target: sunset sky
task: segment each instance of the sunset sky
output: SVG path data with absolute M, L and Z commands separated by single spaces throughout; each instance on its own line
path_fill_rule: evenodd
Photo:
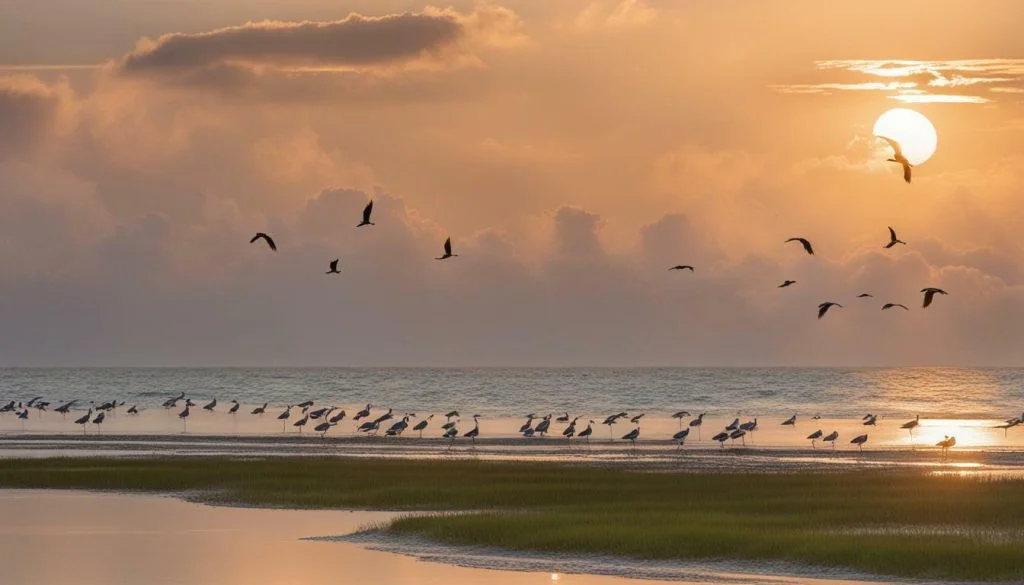
M 1019 29 L 1024 7 L 1017 0 L 926 0 L 835 2 L 792 0 L 586 0 L 423 3 L 388 0 L 16 0 L 0 5 L 0 364 L 19 365 L 1016 365 L 1024 362 L 1024 58 Z M 938 130 L 938 149 L 908 186 L 871 129 L 879 115 L 897 106 L 925 113 Z M 922 311 L 920 289 L 929 285 L 950 292 Z M 375 199 L 375 226 L 356 230 L 364 203 Z M 279 252 L 247 241 L 258 230 L 274 235 Z M 818 253 L 812 258 L 785 238 L 809 237 Z M 909 245 L 883 250 L 890 224 Z M 459 258 L 435 262 L 449 234 Z M 818 321 L 815 310 L 825 300 L 844 304 Z M 883 302 L 905 303 L 910 312 L 879 311 Z M 340 258 L 341 276 L 324 275 L 333 258 Z M 666 271 L 673 264 L 693 264 L 695 273 Z

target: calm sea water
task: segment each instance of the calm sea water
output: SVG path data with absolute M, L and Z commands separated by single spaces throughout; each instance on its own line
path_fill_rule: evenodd
M 828 417 L 852 417 L 871 411 L 882 415 L 918 413 L 923 417 L 996 418 L 1024 411 L 1024 369 L 906 368 L 880 369 L 639 368 L 635 369 L 589 368 L 557 369 L 541 368 L 481 369 L 417 368 L 221 368 L 34 369 L 0 368 L 0 400 L 25 400 L 41 395 L 54 402 L 73 399 L 99 402 L 116 399 L 151 407 L 183 391 L 197 402 L 215 397 L 223 404 L 234 398 L 246 404 L 269 402 L 273 405 L 293 404 L 310 398 L 321 404 L 372 404 L 410 411 L 443 411 L 451 407 L 496 417 L 517 417 L 529 412 L 586 412 L 597 413 L 640 410 L 652 413 L 669 413 L 682 409 L 719 414 L 741 411 L 765 416 L 814 411 Z

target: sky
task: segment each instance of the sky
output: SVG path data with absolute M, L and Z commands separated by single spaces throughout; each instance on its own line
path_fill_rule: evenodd
M 1013 16 L 1024 11 L 1017 0 L 978 0 L 825 2 L 797 0 L 587 0 L 421 3 L 402 0 L 18 0 L 0 3 L 0 362 L 11 366 L 118 365 L 762 366 L 1024 365 L 1024 53 Z M 922 112 L 938 129 L 938 149 L 906 185 L 871 128 L 879 115 L 898 106 Z M 949 292 L 922 310 L 920 289 L 933 286 Z M 375 226 L 356 229 L 363 206 L 372 198 Z M 814 257 L 783 241 L 797 235 L 813 241 Z M 272 234 L 279 250 L 248 242 L 257 230 Z M 908 245 L 884 250 L 890 225 Z M 436 262 L 449 235 L 458 258 Z M 911 311 L 880 311 L 883 302 L 904 303 Z M 818 320 L 818 303 L 842 303 Z M 694 272 L 668 272 L 674 264 L 692 264 Z M 341 275 L 324 274 L 337 257 Z

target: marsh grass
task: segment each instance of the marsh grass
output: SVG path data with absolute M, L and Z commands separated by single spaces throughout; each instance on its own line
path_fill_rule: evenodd
M 788 474 L 710 474 L 652 473 L 551 465 L 454 461 L 417 462 L 386 460 L 279 458 L 245 460 L 221 458 L 177 458 L 129 460 L 91 459 L 0 460 L 0 487 L 71 488 L 203 493 L 205 502 L 301 508 L 366 508 L 396 510 L 477 511 L 471 514 L 404 515 L 380 530 L 395 534 L 415 535 L 451 544 L 496 546 L 515 551 L 608 554 L 650 559 L 706 559 L 779 560 L 898 576 L 939 579 L 1024 581 L 1024 541 L 1019 537 L 1024 520 L 1024 481 L 977 479 L 903 472 Z M 984 536 L 995 533 L 1007 536 L 999 539 Z

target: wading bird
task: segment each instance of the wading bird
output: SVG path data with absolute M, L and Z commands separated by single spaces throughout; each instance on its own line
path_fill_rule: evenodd
M 671 418 L 677 419 L 680 427 L 682 426 L 682 419 L 686 417 L 690 417 L 692 415 L 687 411 L 679 411 L 674 413 Z
M 542 420 L 535 429 L 535 432 L 539 434 L 543 437 L 548 431 L 550 427 L 551 414 L 547 414 Z
M 816 448 L 816 441 L 823 436 L 823 431 L 819 429 L 806 438 L 812 442 L 812 448 Z
M 911 183 L 912 173 L 912 166 L 902 152 L 901 146 L 896 140 L 883 136 L 877 136 L 888 143 L 893 148 L 894 152 L 892 158 L 887 159 L 887 162 L 894 162 L 900 164 L 903 169 L 903 176 L 906 183 Z
M 631 448 L 636 452 L 636 441 L 640 433 L 640 427 L 638 426 L 625 435 L 621 436 L 623 440 L 629 440 L 631 443 Z
M 799 242 L 803 247 L 807 254 L 814 255 L 814 252 L 810 241 L 802 237 L 794 237 L 786 240 L 785 243 L 794 242 Z
M 706 413 L 701 413 L 698 417 L 694 419 L 689 422 L 689 427 L 697 429 L 698 433 L 698 441 L 702 440 L 701 439 L 701 429 L 700 431 L 702 425 L 703 419 Z
M 856 437 L 849 442 L 852 444 L 858 445 L 858 447 L 862 452 L 862 446 L 867 442 L 868 438 L 868 434 L 864 434 Z
M 829 442 L 832 444 L 832 448 L 835 449 L 835 443 L 839 436 L 838 431 L 834 431 L 826 436 L 822 439 L 825 442 Z
M 190 405 L 186 404 L 185 408 L 178 414 L 178 418 L 183 421 L 183 432 L 187 432 L 187 420 L 190 415 Z
M 258 239 L 263 239 L 272 251 L 276 251 L 277 249 L 276 243 L 274 241 L 269 235 L 263 232 L 257 232 L 256 235 L 251 238 L 249 242 L 254 244 Z
M 589 420 L 588 426 L 582 431 L 578 434 L 578 438 L 585 438 L 589 445 L 589 438 L 593 432 L 592 426 L 595 422 L 593 420 Z
M 330 423 L 335 424 L 335 425 L 341 422 L 346 416 L 346 410 L 341 410 L 340 412 L 332 416 L 328 419 Z
M 905 423 L 901 425 L 901 429 L 906 429 L 909 433 L 912 440 L 913 434 L 914 429 L 920 425 L 919 419 L 919 415 L 917 415 L 914 420 Z
M 686 428 L 681 430 L 674 434 L 672 438 L 677 444 L 677 449 L 681 449 L 684 443 L 690 432 L 690 428 Z
M 533 428 L 532 427 L 532 423 L 536 415 L 532 413 L 527 415 L 527 419 L 525 423 L 520 427 L 518 432 L 522 434 Z
M 408 422 L 411 414 L 406 414 L 403 418 L 391 425 L 385 432 L 385 436 L 400 436 L 408 427 Z
M 568 422 L 570 418 L 568 413 L 566 411 L 565 414 L 560 416 L 555 419 L 556 422 Z
M 367 404 L 364 409 L 356 413 L 352 420 L 357 421 L 361 419 L 369 416 L 371 411 L 371 404 Z
M 729 434 L 730 438 L 734 444 L 735 438 L 742 438 L 742 443 L 745 447 L 745 438 L 746 432 L 742 429 L 738 429 Z
M 841 304 L 834 302 L 828 301 L 818 305 L 818 309 L 817 318 L 820 319 L 828 312 L 830 308 L 834 306 L 840 308 L 844 308 Z
M 890 235 L 890 241 L 883 248 L 887 249 L 891 248 L 898 244 L 906 245 L 906 242 L 898 239 L 896 233 L 892 227 L 888 227 Z
M 641 419 L 645 416 L 645 412 L 635 416 L 631 418 L 630 422 L 634 424 L 638 424 L 639 426 Z
M 434 415 L 432 414 L 427 417 L 427 418 L 422 420 L 416 424 L 412 430 L 419 431 L 421 440 L 422 438 L 423 430 L 426 429 L 430 421 Z
M 1004 430 L 1004 437 L 1008 436 L 1008 429 L 1015 427 L 1021 424 L 1021 421 L 1018 419 L 1009 419 L 1006 423 L 996 426 L 995 428 Z
M 437 260 L 445 260 L 453 257 L 457 257 L 458 255 L 452 253 L 452 248 L 451 241 L 450 237 L 445 240 L 444 246 L 444 254 L 440 257 L 434 258 Z
M 724 444 L 729 438 L 729 433 L 723 431 L 715 435 L 712 440 L 720 443 L 720 447 L 724 448 Z
M 562 433 L 562 435 L 568 439 L 571 439 L 575 435 L 576 429 L 576 423 L 579 417 L 573 419 Z
M 92 424 L 96 425 L 97 429 L 97 432 L 99 432 L 100 426 L 105 420 L 105 412 L 99 412 L 99 414 L 93 419 Z
M 83 433 L 86 433 L 86 428 L 91 418 L 93 410 L 90 408 L 86 414 L 79 418 L 74 421 L 75 424 L 82 425 Z
M 372 199 L 370 200 L 363 210 L 362 221 L 355 227 L 362 227 L 368 225 L 375 225 L 371 220 L 371 216 L 374 204 Z
M 474 428 L 464 434 L 463 437 L 470 438 L 472 443 L 475 448 L 475 440 L 479 435 L 480 432 L 479 427 L 479 421 L 480 415 L 474 413 L 473 417 L 475 425 Z
M 307 414 L 293 423 L 293 427 L 298 427 L 300 434 L 304 427 L 308 422 L 309 418 L 308 414 Z
M 922 307 L 925 308 L 929 307 L 932 303 L 934 296 L 937 294 L 947 295 L 949 293 L 939 288 L 929 287 L 921 290 L 920 292 L 925 294 L 924 295 Z
M 948 450 L 955 446 L 956 442 L 956 438 L 946 435 L 943 440 L 940 441 L 935 445 L 941 448 L 943 456 L 945 456 L 948 454 Z

